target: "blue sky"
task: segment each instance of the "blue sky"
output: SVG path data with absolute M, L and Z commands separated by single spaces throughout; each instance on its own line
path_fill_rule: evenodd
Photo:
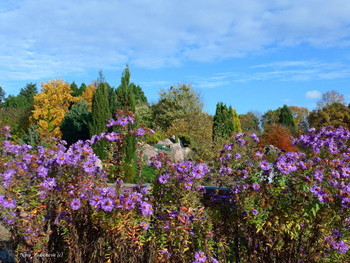
M 350 1 L 346 0 L 247 0 L 243 1 L 229 0 L 169 0 L 165 1 L 137 0 L 121 1 L 111 0 L 0 0 L 0 84 L 7 94 L 17 94 L 26 83 L 33 82 L 39 83 L 60 77 L 69 82 L 75 81 L 79 85 L 84 81 L 87 85 L 98 77 L 98 71 L 102 69 L 107 81 L 115 88 L 119 85 L 121 74 L 126 64 L 130 66 L 132 81 L 142 87 L 150 101 L 157 102 L 159 89 L 183 83 L 190 84 L 201 94 L 207 112 L 214 114 L 216 103 L 220 101 L 231 105 L 241 114 L 251 110 L 262 112 L 279 107 L 284 104 L 308 107 L 311 111 L 322 93 L 333 89 L 345 95 L 350 103 Z

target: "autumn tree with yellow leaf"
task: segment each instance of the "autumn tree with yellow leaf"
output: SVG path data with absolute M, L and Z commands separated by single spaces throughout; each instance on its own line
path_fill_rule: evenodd
M 61 79 L 51 80 L 45 83 L 41 83 L 42 87 L 41 93 L 37 94 L 34 98 L 34 109 L 32 113 L 31 119 L 32 123 L 37 125 L 39 131 L 46 135 L 56 137 L 60 137 L 61 135 L 60 126 L 63 119 L 69 108 L 77 99 L 71 95 L 72 91 L 69 83 Z
M 86 87 L 82 94 L 81 98 L 88 106 L 88 111 L 92 112 L 92 103 L 94 95 L 96 90 L 96 86 L 94 84 L 90 84 L 90 85 Z

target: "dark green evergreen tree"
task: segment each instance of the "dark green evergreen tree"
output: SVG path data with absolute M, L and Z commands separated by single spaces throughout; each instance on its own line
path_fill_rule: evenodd
M 72 91 L 71 95 L 75 97 L 81 96 L 80 90 L 79 89 L 75 82 L 73 81 L 71 85 L 70 86 L 70 87 Z
M 20 90 L 19 96 L 25 97 L 29 104 L 31 108 L 32 107 L 34 103 L 34 97 L 37 93 L 38 95 L 38 90 L 36 84 L 34 83 L 27 83 L 25 87 Z
M 238 115 L 235 110 L 231 107 L 232 106 L 228 107 L 224 104 L 225 103 L 219 102 L 216 107 L 216 112 L 214 116 L 213 125 L 213 141 L 215 141 L 219 138 L 226 138 L 232 133 L 237 133 L 242 131 L 240 121 Z
M 79 140 L 85 140 L 90 138 L 89 129 L 89 124 L 91 121 L 91 114 L 88 110 L 88 106 L 84 101 L 80 101 L 74 106 L 73 106 L 65 116 L 61 124 L 62 138 L 64 140 L 70 145 L 74 143 Z
M 92 107 L 92 114 L 91 121 L 89 126 L 90 136 L 103 132 L 107 131 L 106 123 L 112 114 L 110 110 L 109 101 L 109 97 L 108 88 L 105 83 L 99 83 L 93 98 Z M 105 150 L 106 144 L 102 142 L 96 144 L 94 149 L 96 154 L 103 160 L 106 156 Z
M 285 105 L 281 108 L 279 116 L 279 123 L 284 126 L 290 129 L 293 134 L 295 131 L 295 125 L 293 117 L 291 111 L 287 105 Z
M 83 94 L 84 90 L 85 92 L 86 87 L 87 87 L 85 83 L 82 83 L 80 87 L 79 88 L 79 94 Z
M 135 113 L 135 98 L 134 94 L 135 84 L 130 82 L 130 75 L 129 68 L 127 65 L 121 77 L 121 83 L 116 90 L 116 103 L 117 109 L 125 110 L 126 109 Z M 125 151 L 125 163 L 129 163 L 134 161 L 136 148 L 136 140 L 134 136 L 126 136 L 124 149 Z M 129 129 L 133 129 L 135 125 L 129 124 Z

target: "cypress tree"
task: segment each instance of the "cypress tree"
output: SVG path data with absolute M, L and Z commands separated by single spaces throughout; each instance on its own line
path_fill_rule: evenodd
M 99 83 L 93 98 L 92 105 L 92 117 L 90 125 L 90 136 L 103 132 L 107 131 L 106 123 L 112 114 L 110 110 L 109 101 L 109 97 L 108 88 L 106 84 L 101 82 Z M 102 159 L 106 158 L 105 148 L 107 143 L 101 142 L 96 144 L 94 149 L 96 154 Z
M 222 102 L 218 102 L 216 108 L 216 112 L 214 116 L 213 125 L 213 141 L 217 140 L 220 136 L 222 138 L 226 138 L 232 133 L 237 133 L 242 131 L 240 122 L 239 117 L 237 113 L 232 107 L 228 107 L 224 104 Z
M 125 110 L 126 108 L 134 113 L 135 113 L 135 99 L 134 92 L 136 85 L 130 82 L 130 75 L 129 68 L 127 65 L 121 77 L 121 83 L 115 92 L 116 96 L 116 103 L 117 109 Z M 131 135 L 127 135 L 125 139 L 124 149 L 125 157 L 125 167 L 124 171 L 127 178 L 131 179 L 136 175 L 131 164 L 134 162 L 136 154 L 136 140 L 135 136 Z M 134 125 L 128 123 L 128 129 L 130 130 L 134 128 L 137 124 L 136 125 L 136 121 Z

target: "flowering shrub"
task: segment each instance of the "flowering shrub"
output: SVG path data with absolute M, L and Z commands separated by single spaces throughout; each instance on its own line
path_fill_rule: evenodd
M 294 144 L 304 148 L 305 152 L 281 152 L 274 162 L 268 162 L 266 157 L 262 150 L 254 145 L 259 140 L 253 134 L 250 139 L 247 135 L 237 134 L 232 144 L 225 145 L 218 162 L 218 172 L 213 175 L 214 182 L 230 188 L 225 194 L 211 196 L 214 202 L 220 200 L 220 205 L 212 207 L 212 216 L 216 218 L 215 225 L 223 224 L 215 229 L 218 244 L 223 244 L 217 249 L 229 251 L 229 257 L 246 262 L 340 262 L 349 258 L 348 254 L 349 224 L 349 210 L 348 202 L 350 181 L 349 170 L 349 149 L 350 135 L 349 131 L 342 128 L 335 129 L 328 127 L 317 132 L 313 129 L 306 135 L 294 140 Z M 331 235 L 335 231 L 342 234 L 337 236 Z M 228 216 L 222 216 L 223 209 Z M 224 200 L 228 206 L 222 206 Z
M 164 152 L 151 159 L 149 165 L 157 171 L 151 188 L 143 184 L 141 175 L 143 155 L 142 149 L 137 150 L 139 184 L 131 188 L 124 185 L 124 141 L 127 136 L 134 136 L 139 140 L 154 131 L 143 127 L 128 130 L 128 124 L 135 122 L 131 112 L 119 112 L 117 118 L 108 121 L 109 132 L 93 136 L 90 140 L 78 142 L 67 148 L 64 141 L 41 146 L 19 145 L 12 142 L 9 127 L 3 127 L 0 134 L 0 201 L 1 219 L 11 232 L 18 262 L 22 254 L 31 255 L 31 262 L 57 262 L 57 258 L 37 256 L 43 253 L 50 255 L 60 253 L 62 262 L 224 262 L 346 262 L 350 260 L 348 249 L 350 220 L 350 132 L 343 128 L 324 127 L 319 132 L 311 128 L 308 133 L 292 140 L 301 152 L 281 152 L 274 160 L 270 160 L 259 146 L 259 139 L 256 135 L 236 134 L 230 143 L 225 145 L 218 159 L 209 164 L 189 160 L 176 163 L 171 162 Z M 102 164 L 93 151 L 93 144 L 103 140 L 109 143 L 108 159 Z M 203 184 L 221 187 L 210 191 Z M 107 184 L 108 180 L 113 180 L 114 184 Z

